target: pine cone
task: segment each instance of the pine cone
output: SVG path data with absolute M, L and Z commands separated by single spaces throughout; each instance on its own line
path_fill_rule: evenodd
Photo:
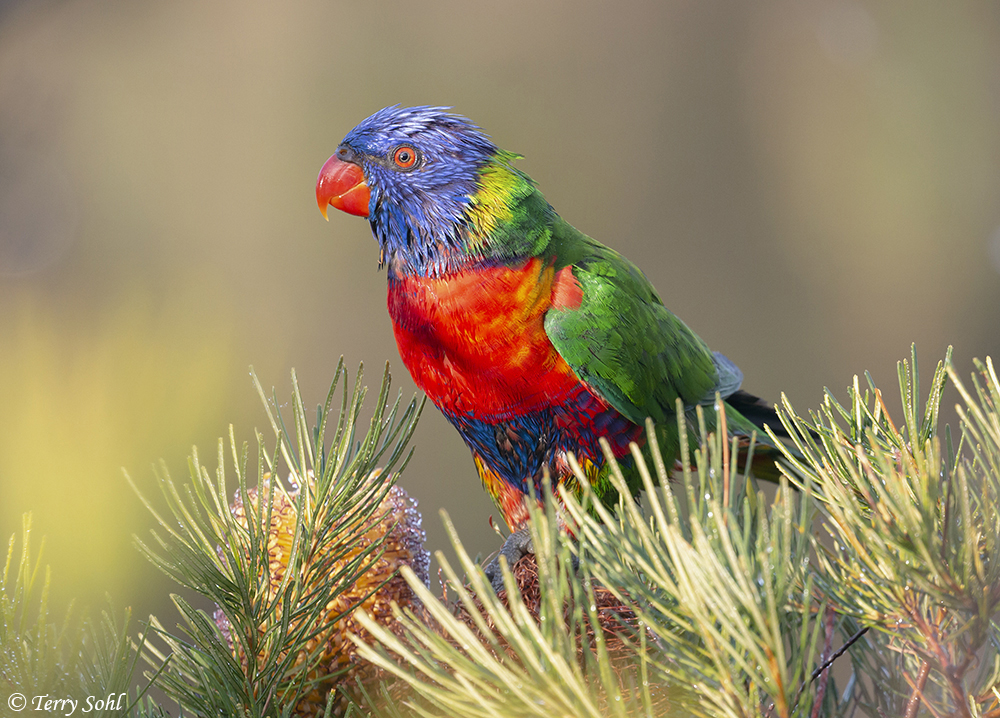
M 416 502 L 400 486 L 393 486 L 372 515 L 362 525 L 351 528 L 349 534 L 308 553 L 316 557 L 303 566 L 306 593 L 320 586 L 331 595 L 315 626 L 321 626 L 340 614 L 345 615 L 304 644 L 298 662 L 322 645 L 321 658 L 309 673 L 309 679 L 327 675 L 307 697 L 299 701 L 294 714 L 301 716 L 323 715 L 328 692 L 339 687 L 373 682 L 381 677 L 380 671 L 357 656 L 355 646 L 348 636 L 352 633 L 370 642 L 370 635 L 354 620 L 354 611 L 364 610 L 381 624 L 393 628 L 392 602 L 416 610 L 420 609 L 419 603 L 397 569 L 407 564 L 427 585 L 430 555 L 424 548 L 425 535 Z M 269 600 L 277 594 L 289 563 L 296 526 L 296 491 L 287 491 L 276 485 L 270 492 L 272 504 L 268 542 Z M 374 560 L 357 580 L 346 586 L 328 585 L 328 577 L 336 574 L 383 537 L 384 541 L 373 553 Z M 231 625 L 220 609 L 215 612 L 216 623 L 245 669 L 249 665 L 240 641 L 233 642 Z M 237 496 L 231 508 L 238 522 L 247 527 L 247 509 Z M 260 489 L 249 489 L 250 515 L 255 513 L 259 496 L 268 496 L 267 485 Z M 345 552 L 334 561 L 328 559 L 346 548 Z M 339 700 L 335 715 L 341 713 L 343 701 Z M 258 628 L 263 633 L 269 626 L 262 626 Z

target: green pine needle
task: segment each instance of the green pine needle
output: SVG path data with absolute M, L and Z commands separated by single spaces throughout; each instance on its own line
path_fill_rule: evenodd
M 970 384 L 958 377 L 948 351 L 922 397 L 915 351 L 898 368 L 902 409 L 890 411 L 870 376 L 854 381 L 843 404 L 828 390 L 818 411 L 800 417 L 785 399 L 780 416 L 789 436 L 784 480 L 769 494 L 739 474 L 754 453 L 705 428 L 724 425 L 723 403 L 697 410 L 700 449 L 683 454 L 678 477 L 664 463 L 649 425 L 651 467 L 638 449 L 632 453 L 645 487 L 643 506 L 626 498 L 613 512 L 595 499 L 583 472 L 572 462 L 582 494 L 546 487 L 541 507 L 531 510 L 539 599 L 532 611 L 521 601 L 518 582 L 504 566 L 507 601 L 499 599 L 445 517 L 459 565 L 437 556 L 453 596 L 444 601 L 404 567 L 402 573 L 424 608 L 399 610 L 392 630 L 359 612 L 355 618 L 374 638 L 371 646 L 354 637 L 360 656 L 385 671 L 382 686 L 341 686 L 320 702 L 320 713 L 397 718 L 404 716 L 691 716 L 766 717 L 871 716 L 1000 718 L 1000 441 L 1000 383 L 991 360 L 978 362 Z M 147 679 L 180 704 L 186 716 L 286 716 L 327 677 L 316 673 L 321 648 L 305 647 L 341 616 L 324 615 L 325 605 L 380 558 L 378 541 L 358 553 L 350 528 L 364 526 L 390 487 L 392 469 L 406 466 L 407 445 L 423 403 L 390 403 L 386 373 L 370 424 L 359 426 L 364 390 L 359 374 L 351 389 L 341 361 L 326 401 L 309 420 L 295 375 L 288 418 L 254 378 L 275 438 L 271 449 L 258 433 L 256 472 L 246 445 L 220 441 L 211 471 L 193 451 L 186 480 L 174 481 L 164 466 L 157 473 L 160 501 L 143 500 L 160 524 L 139 547 L 184 590 L 173 598 L 181 623 L 171 630 L 155 619 L 132 641 L 128 619 L 109 609 L 95 624 L 69 610 L 60 621 L 50 617 L 47 570 L 29 548 L 30 516 L 19 545 L 11 538 L 0 591 L 0 688 L 10 692 L 86 695 L 127 692 L 129 716 L 162 716 L 165 712 L 132 686 L 139 655 L 154 669 Z M 274 497 L 294 502 L 296 517 L 287 570 L 275 588 L 267 561 Z M 950 385 L 960 398 L 958 435 L 939 427 L 941 402 Z M 228 622 L 230 645 L 215 618 L 194 604 L 193 595 L 216 604 Z M 622 474 L 605 446 L 616 487 L 627 497 Z M 248 515 L 241 522 L 229 507 L 234 495 Z M 309 570 L 325 575 L 321 587 L 307 580 Z M 679 422 L 684 447 L 689 426 Z
M 135 688 L 135 669 L 148 631 L 141 632 L 135 644 L 130 637 L 130 613 L 127 609 L 120 619 L 113 607 L 105 611 L 97 623 L 77 614 L 71 605 L 58 622 L 51 616 L 48 602 L 51 574 L 41 561 L 42 548 L 33 556 L 30 537 L 32 520 L 30 513 L 23 516 L 20 550 L 15 535 L 10 538 L 3 574 L 0 578 L 0 696 L 12 716 L 24 710 L 30 713 L 45 708 L 33 702 L 37 697 L 76 700 L 75 711 L 98 717 L 148 717 L 165 715 L 160 708 L 143 697 L 150 684 Z M 18 694 L 26 701 L 19 710 L 13 702 Z M 69 704 L 62 704 L 64 712 L 70 710 Z
M 189 477 L 183 484 L 173 480 L 164 465 L 156 474 L 166 508 L 165 514 L 135 489 L 161 526 L 138 546 L 154 564 L 183 587 L 215 603 L 228 625 L 228 641 L 217 620 L 179 595 L 172 597 L 181 617 L 180 631 L 169 631 L 158 621 L 154 622 L 161 647 L 147 646 L 146 660 L 160 671 L 157 684 L 185 710 L 196 715 L 286 716 L 328 676 L 317 672 L 324 645 L 306 650 L 307 643 L 333 626 L 345 614 L 327 615 L 327 607 L 380 558 L 380 540 L 357 552 L 358 534 L 391 488 L 394 468 L 403 468 L 410 455 L 405 451 L 423 404 L 415 399 L 401 409 L 401 396 L 390 405 L 388 365 L 369 427 L 361 441 L 354 441 L 365 394 L 360 372 L 350 393 L 342 359 L 324 404 L 318 408 L 316 427 L 310 427 L 294 371 L 290 433 L 275 398 L 268 400 L 257 378 L 253 377 L 275 436 L 275 449 L 266 452 L 264 438 L 258 433 L 257 468 L 253 483 L 248 474 L 248 446 L 239 449 L 230 427 L 228 463 L 224 444 L 220 439 L 214 472 L 203 465 L 195 448 L 189 463 Z M 276 588 L 268 562 L 275 495 L 279 494 L 294 505 L 294 525 L 288 563 Z M 328 418 L 340 383 L 344 392 L 333 436 L 327 438 Z M 229 506 L 234 486 L 236 501 L 244 507 L 247 520 L 239 521 Z M 288 472 L 285 483 L 276 478 L 278 472 Z M 249 487 L 255 483 L 258 495 L 255 500 Z

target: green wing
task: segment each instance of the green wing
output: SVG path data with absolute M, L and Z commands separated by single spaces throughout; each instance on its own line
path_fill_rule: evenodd
M 724 397 L 737 390 L 743 376 L 727 358 L 713 352 L 682 321 L 665 308 L 651 284 L 637 267 L 613 250 L 589 238 L 560 219 L 554 224 L 550 248 L 558 269 L 569 265 L 582 291 L 582 301 L 577 308 L 552 308 L 546 314 L 544 325 L 550 341 L 578 376 L 619 412 L 635 423 L 643 423 L 648 416 L 658 423 L 676 420 L 676 401 L 679 397 L 687 408 L 713 401 L 716 390 Z

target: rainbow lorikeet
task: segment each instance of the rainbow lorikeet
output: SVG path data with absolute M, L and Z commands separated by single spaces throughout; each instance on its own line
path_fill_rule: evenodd
M 328 206 L 368 219 L 388 275 L 388 307 L 401 357 L 414 379 L 460 433 L 471 450 L 480 477 L 512 531 L 523 528 L 528 516 L 525 501 L 533 484 L 539 496 L 545 469 L 556 481 L 575 482 L 566 456 L 573 452 L 602 502 L 617 501 L 598 439 L 605 436 L 635 493 L 641 486 L 629 450 L 629 442 L 645 443 L 645 418 L 652 417 L 665 461 L 671 462 L 679 455 L 678 398 L 690 422 L 698 405 L 711 405 L 717 393 L 726 401 L 729 433 L 748 439 L 757 430 L 755 473 L 775 475 L 776 446 L 758 429 L 764 420 L 779 428 L 772 406 L 740 390 L 742 372 L 724 355 L 714 352 L 665 306 L 645 275 L 626 258 L 574 228 L 555 212 L 528 176 L 513 166 L 518 155 L 499 149 L 481 129 L 443 107 L 389 107 L 375 113 L 349 132 L 319 174 L 315 195 L 325 217 Z

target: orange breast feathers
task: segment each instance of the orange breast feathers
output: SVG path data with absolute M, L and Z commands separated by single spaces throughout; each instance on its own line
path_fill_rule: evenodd
M 518 265 L 473 269 L 435 278 L 409 276 L 389 278 L 388 306 L 400 355 L 417 384 L 442 411 L 485 419 L 501 419 L 517 416 L 563 400 L 580 382 L 549 341 L 544 329 L 544 314 L 553 306 L 579 305 L 580 289 L 568 266 L 558 272 L 535 257 Z

